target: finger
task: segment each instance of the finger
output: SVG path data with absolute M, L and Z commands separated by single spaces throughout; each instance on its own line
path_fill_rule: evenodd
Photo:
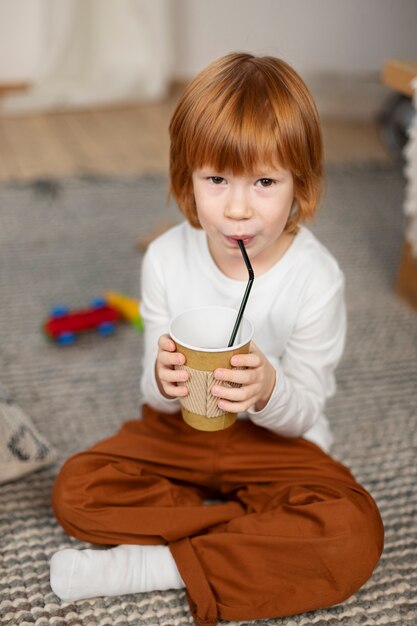
M 251 400 L 255 395 L 256 391 L 256 385 L 250 385 L 239 387 L 232 387 L 220 385 L 214 385 L 211 391 L 213 396 L 235 403 L 243 402 L 247 402 Z
M 255 376 L 253 368 L 243 369 L 230 369 L 226 368 L 222 369 L 220 368 L 214 371 L 214 378 L 219 381 L 233 383 L 243 385 L 247 385 L 254 382 Z
M 175 397 L 181 397 L 185 396 L 189 393 L 188 388 L 182 385 L 178 385 L 170 383 L 165 383 L 161 381 L 161 383 L 165 392 L 168 396 Z
M 158 356 L 158 360 L 163 366 L 172 367 L 176 365 L 183 365 L 185 362 L 185 356 L 178 352 L 171 352 L 163 350 L 160 350 Z
M 229 401 L 225 399 L 221 399 L 217 402 L 220 409 L 226 412 L 239 413 L 247 411 L 250 407 L 254 405 L 253 399 L 241 402 L 235 402 Z
M 245 354 L 234 355 L 231 360 L 231 365 L 234 367 L 238 367 L 255 368 L 260 366 L 262 360 L 260 354 L 257 352 L 249 352 L 251 353 Z
M 161 368 L 161 370 L 159 373 L 159 377 L 161 381 L 174 384 L 178 383 L 180 384 L 186 382 L 189 378 L 189 373 L 185 370 L 179 369 L 165 368 Z
M 160 336 L 158 342 L 158 347 L 162 350 L 171 352 L 175 352 L 176 350 L 176 345 L 175 343 L 168 334 L 163 334 L 165 335 Z

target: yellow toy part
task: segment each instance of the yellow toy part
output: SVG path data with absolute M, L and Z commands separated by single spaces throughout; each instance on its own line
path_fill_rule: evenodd
M 140 302 L 137 300 L 128 296 L 115 292 L 105 292 L 104 297 L 108 305 L 120 312 L 122 316 L 136 328 L 139 332 L 143 332 L 143 322 L 140 313 Z

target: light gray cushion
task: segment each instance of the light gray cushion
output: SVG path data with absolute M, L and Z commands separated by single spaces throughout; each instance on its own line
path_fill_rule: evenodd
M 0 484 L 11 481 L 54 462 L 58 455 L 49 443 L 37 430 L 27 415 L 12 399 L 4 386 L 0 384 Z

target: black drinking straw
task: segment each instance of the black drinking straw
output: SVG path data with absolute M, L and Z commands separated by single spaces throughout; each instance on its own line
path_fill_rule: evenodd
M 233 346 L 243 315 L 254 279 L 254 273 L 248 256 L 243 242 L 242 240 L 238 240 L 238 244 L 241 252 L 249 274 L 249 278 L 243 298 L 232 333 L 229 342 L 228 347 Z

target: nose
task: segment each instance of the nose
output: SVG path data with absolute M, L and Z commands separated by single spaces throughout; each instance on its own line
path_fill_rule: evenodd
M 224 212 L 225 217 L 235 220 L 241 220 L 248 219 L 252 216 L 252 212 L 250 200 L 244 189 L 235 189 L 230 191 L 225 207 Z

